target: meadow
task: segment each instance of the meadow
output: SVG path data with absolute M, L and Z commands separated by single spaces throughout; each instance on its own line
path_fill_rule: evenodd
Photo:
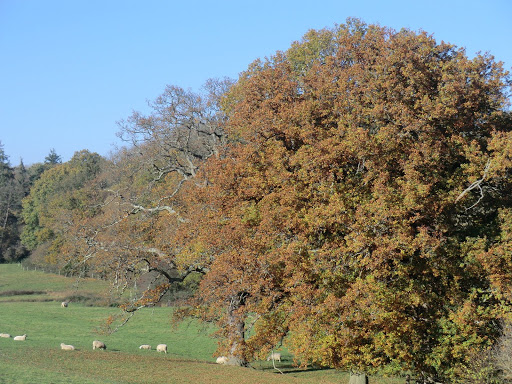
M 63 383 L 69 384 L 120 383 L 205 383 L 214 384 L 238 383 L 284 384 L 349 383 L 348 373 L 331 370 L 299 369 L 293 366 L 291 356 L 285 352 L 283 363 L 275 363 L 284 374 L 277 372 L 269 362 L 255 362 L 252 369 L 217 365 L 213 356 L 217 341 L 210 336 L 214 330 L 213 325 L 206 326 L 195 321 L 187 321 L 172 327 L 172 308 L 164 307 L 146 308 L 140 311 L 126 324 L 113 334 L 103 333 L 105 322 L 109 316 L 119 314 L 119 309 L 109 305 L 108 284 L 94 279 L 77 279 L 36 271 L 24 271 L 18 264 L 0 265 L 0 332 L 8 333 L 13 336 L 27 334 L 27 341 L 0 338 L 0 384 Z M 369 383 L 396 384 L 404 383 L 404 379 L 371 377 Z M 96 339 L 104 341 L 108 350 L 92 350 L 92 342 Z M 168 354 L 156 353 L 155 346 L 161 343 L 168 344 Z M 72 344 L 76 347 L 76 351 L 64 351 L 60 349 L 60 343 Z M 150 351 L 137 349 L 142 343 L 154 346 Z M 69 308 L 61 308 L 60 302 L 71 298 Z

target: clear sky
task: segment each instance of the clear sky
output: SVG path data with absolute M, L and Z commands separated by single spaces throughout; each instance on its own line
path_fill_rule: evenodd
M 341 24 L 349 17 L 398 29 L 424 30 L 436 38 L 466 48 L 470 58 L 478 51 L 490 52 L 510 70 L 512 66 L 512 0 L 260 0 L 256 1 L 140 0 L 0 0 L 0 140 L 12 165 L 18 165 L 21 158 L 26 165 L 43 161 L 53 147 L 65 162 L 70 159 L 75 151 L 86 149 L 106 156 L 117 141 L 118 121 L 129 116 L 133 110 L 146 112 L 148 100 L 154 100 L 169 83 L 197 91 L 208 78 L 236 77 L 255 59 L 271 55 L 278 50 L 285 50 L 308 31 Z

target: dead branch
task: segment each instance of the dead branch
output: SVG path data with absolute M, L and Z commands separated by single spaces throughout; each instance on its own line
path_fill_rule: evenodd
M 478 188 L 480 192 L 480 197 L 479 197 L 478 201 L 468 208 L 465 209 L 468 210 L 472 208 L 478 204 L 483 198 L 483 191 L 481 185 L 485 180 L 490 167 L 491 162 L 490 158 L 486 164 L 483 174 L 482 178 L 481 178 L 474 182 L 467 188 L 456 198 L 455 203 L 456 203 L 462 199 L 466 194 L 473 190 L 473 189 Z

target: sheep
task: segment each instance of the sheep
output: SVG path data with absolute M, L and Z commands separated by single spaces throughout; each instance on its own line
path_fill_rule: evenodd
M 72 345 L 67 345 L 63 343 L 60 344 L 62 350 L 75 350 L 75 347 Z
M 101 349 L 106 350 L 107 347 L 106 347 L 105 343 L 102 342 L 97 340 L 94 340 L 93 343 L 93 350 L 97 349 Z
M 221 356 L 217 358 L 216 361 L 217 364 L 221 364 L 226 365 L 228 362 L 228 358 L 225 356 Z
M 144 345 L 140 345 L 139 349 L 145 350 L 149 350 L 151 349 L 151 345 L 143 344 Z
M 69 302 L 68 301 L 64 301 L 61 303 L 61 307 L 65 308 L 68 307 Z
M 272 360 L 281 362 L 281 353 L 274 353 L 276 352 L 269 354 L 271 355 L 267 358 L 267 362 L 268 361 Z
M 167 345 L 165 344 L 158 344 L 156 348 L 157 352 L 165 352 L 166 355 L 167 353 Z
M 18 341 L 25 341 L 27 337 L 27 335 L 25 334 L 21 336 L 15 336 L 13 340 Z
M 11 335 L 6 333 L 0 333 L 0 337 L 5 338 L 11 338 Z

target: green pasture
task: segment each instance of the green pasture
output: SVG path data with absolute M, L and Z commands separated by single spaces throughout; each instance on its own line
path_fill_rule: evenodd
M 278 373 L 269 362 L 255 362 L 252 369 L 217 365 L 212 355 L 216 348 L 216 341 L 209 336 L 214 330 L 213 326 L 206 326 L 195 321 L 187 321 L 172 327 L 172 309 L 164 307 L 147 308 L 140 311 L 114 334 L 103 333 L 106 318 L 120 314 L 117 308 L 105 306 L 94 306 L 90 303 L 108 303 L 108 285 L 100 281 L 89 279 L 78 282 L 72 278 L 35 271 L 25 271 L 17 265 L 0 265 L 0 333 L 8 333 L 13 336 L 27 334 L 27 341 L 0 338 L 0 384 L 61 383 L 73 384 L 116 383 L 236 383 L 287 384 L 348 383 L 348 374 L 332 370 L 299 369 L 292 366 L 292 356 L 284 354 L 285 360 L 276 366 L 285 374 Z M 369 383 L 400 384 L 405 380 L 371 377 Z M 61 308 L 60 301 L 70 297 L 87 297 L 85 301 L 71 302 L 68 308 Z M 92 350 L 92 342 L 96 339 L 106 342 L 107 350 Z M 157 353 L 155 349 L 160 342 L 168 345 L 168 354 Z M 74 351 L 60 350 L 60 343 L 72 344 L 78 349 Z M 137 349 L 142 344 L 149 344 L 153 347 L 150 351 Z
M 0 266 L 0 303 L 4 302 L 21 301 L 60 301 L 69 300 L 82 302 L 92 304 L 108 305 L 112 299 L 109 293 L 109 286 L 107 282 L 89 278 L 71 278 L 59 275 L 33 270 L 23 270 L 22 266 L 18 264 L 5 264 Z

